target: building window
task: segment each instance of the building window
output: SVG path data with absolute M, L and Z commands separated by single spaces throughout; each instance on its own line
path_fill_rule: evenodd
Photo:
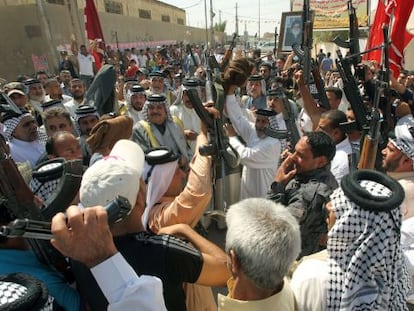
M 105 11 L 108 13 L 118 14 L 123 15 L 123 8 L 122 3 L 114 1 L 106 0 L 105 0 L 104 5 L 105 3 Z
M 139 17 L 142 18 L 147 19 L 151 19 L 151 12 L 152 11 L 148 10 L 139 9 Z
M 169 24 L 170 20 L 170 16 L 166 15 L 161 15 L 161 18 L 162 22 L 168 22 Z
M 65 5 L 65 0 L 47 0 L 48 3 L 53 4 Z
M 177 18 L 177 24 L 182 25 L 184 25 L 184 19 L 180 18 Z

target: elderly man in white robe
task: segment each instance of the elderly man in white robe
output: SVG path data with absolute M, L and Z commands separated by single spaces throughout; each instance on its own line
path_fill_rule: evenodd
M 184 134 L 193 154 L 194 154 L 195 150 L 196 142 L 197 137 L 200 132 L 200 127 L 201 121 L 194 109 L 192 104 L 187 94 L 187 90 L 191 88 L 196 89 L 200 93 L 198 81 L 193 79 L 185 79 L 182 84 L 177 99 L 174 103 L 169 109 L 172 116 L 179 118 L 183 122 L 184 130 Z
M 256 118 L 255 123 L 249 122 L 247 118 L 243 116 L 242 110 L 234 94 L 234 88 L 231 86 L 227 92 L 226 103 L 226 112 L 232 124 L 227 123 L 224 127 L 226 133 L 229 137 L 230 144 L 236 149 L 240 156 L 243 167 L 240 191 L 240 200 L 252 197 L 265 197 L 275 175 L 278 165 L 281 152 L 281 144 L 279 140 L 268 136 L 264 133 L 264 128 L 270 126 L 269 117 L 273 116 L 276 114 L 273 110 L 259 109 L 256 112 Z M 236 134 L 239 134 L 246 144 L 244 144 Z

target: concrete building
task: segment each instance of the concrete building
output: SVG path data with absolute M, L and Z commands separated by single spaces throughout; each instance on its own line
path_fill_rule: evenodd
M 84 0 L 0 0 L 0 26 L 3 42 L 0 52 L 0 77 L 10 80 L 15 80 L 17 74 L 31 74 L 37 69 L 46 68 L 48 72 L 54 73 L 60 60 L 59 50 L 69 48 L 71 34 L 75 34 L 78 43 L 85 43 L 84 16 Z M 153 47 L 164 44 L 195 43 L 206 43 L 206 33 L 205 29 L 190 27 L 186 26 L 186 14 L 185 10 L 154 0 L 94 0 L 99 15 L 106 44 L 116 45 L 117 40 L 121 49 L 128 47 Z M 216 41 L 222 39 L 224 34 L 215 34 Z

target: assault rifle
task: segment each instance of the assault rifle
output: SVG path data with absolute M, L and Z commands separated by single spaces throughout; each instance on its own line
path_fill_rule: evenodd
M 374 169 L 377 156 L 380 133 L 381 124 L 382 120 L 381 115 L 379 109 L 379 105 L 380 99 L 388 85 L 387 83 L 376 79 L 376 88 L 374 100 L 373 105 L 370 116 L 369 123 L 369 129 L 364 138 L 363 144 L 361 150 L 360 159 L 358 165 L 358 169 Z
M 330 107 L 326 94 L 323 81 L 320 75 L 318 65 L 312 60 L 311 53 L 313 41 L 313 27 L 314 11 L 310 10 L 309 0 L 305 0 L 303 6 L 303 26 L 302 49 L 298 44 L 294 44 L 292 48 L 295 53 L 299 58 L 303 74 L 304 83 L 309 86 L 312 95 L 318 102 L 321 107 L 329 111 Z M 316 91 L 312 91 L 312 86 L 316 87 Z
M 340 47 L 343 48 L 349 49 L 354 67 L 358 66 L 361 61 L 361 56 L 359 42 L 359 31 L 358 20 L 355 9 L 352 5 L 352 0 L 348 0 L 347 6 L 348 4 L 349 26 L 349 39 L 345 41 L 338 36 L 334 38 L 333 42 Z
M 381 131 L 381 123 L 383 120 L 391 118 L 390 107 L 391 106 L 387 96 L 388 95 L 389 79 L 390 70 L 389 69 L 389 52 L 388 50 L 390 43 L 388 39 L 388 26 L 384 24 L 383 29 L 384 43 L 381 47 L 382 49 L 382 69 L 379 75 L 379 79 L 375 81 L 375 92 L 373 106 L 371 110 L 369 128 L 368 133 L 365 135 L 363 144 L 361 151 L 360 160 L 358 164 L 358 169 L 374 169 L 377 157 L 378 145 L 380 143 Z M 384 118 L 381 118 L 381 114 L 379 110 L 379 106 L 381 99 L 387 101 L 385 109 Z
M 291 105 L 286 95 L 284 90 L 281 88 L 277 88 L 277 97 L 281 100 L 282 104 L 282 112 L 283 118 L 285 122 L 287 130 L 275 130 L 268 127 L 264 128 L 264 133 L 268 136 L 279 139 L 285 139 L 289 140 L 291 149 L 294 149 L 296 144 L 300 138 L 297 126 L 295 120 L 295 116 L 292 110 Z
M 303 6 L 302 21 L 303 21 L 302 42 L 301 47 L 297 44 L 293 44 L 292 48 L 295 53 L 299 58 L 301 62 L 302 66 L 304 80 L 305 84 L 309 84 L 311 80 L 311 65 L 312 67 L 311 58 L 311 53 L 313 41 L 313 26 L 314 12 L 310 8 L 310 0 L 304 0 Z
M 231 43 L 229 47 L 226 51 L 220 65 L 220 71 L 223 72 L 228 65 L 232 57 L 233 50 L 235 46 L 237 37 L 237 33 L 235 32 L 233 35 Z
M 338 59 L 336 59 L 336 66 L 343 82 L 343 90 L 350 104 L 355 115 L 355 121 L 345 123 L 341 125 L 343 129 L 347 132 L 348 131 L 357 130 L 361 131 L 366 130 L 366 126 L 368 122 L 367 117 L 367 112 L 364 106 L 360 91 L 351 69 L 351 58 L 343 58 L 341 51 L 338 49 L 337 51 Z
M 25 218 L 26 219 L 17 219 L 11 222 L 7 225 L 0 226 L 0 236 L 9 237 L 9 238 L 16 237 L 21 237 L 35 239 L 49 240 L 53 238 L 51 231 L 51 223 L 46 221 L 33 220 Z M 119 196 L 117 198 L 110 202 L 105 206 L 108 216 L 108 223 L 111 224 L 115 223 L 121 220 L 131 213 L 131 205 L 129 201 L 125 197 Z
M 208 155 L 212 156 L 214 162 L 213 187 L 214 187 L 217 173 L 223 179 L 220 197 L 224 198 L 226 193 L 224 180 L 226 173 L 226 167 L 234 169 L 239 166 L 240 162 L 239 156 L 236 150 L 229 144 L 228 139 L 223 130 L 224 120 L 221 118 L 215 119 L 208 113 L 203 104 L 195 89 L 189 89 L 187 93 L 196 113 L 205 124 L 207 128 L 209 144 L 202 146 L 200 146 L 199 153 L 206 156 Z M 206 96 L 207 102 L 211 102 L 215 103 L 215 108 L 219 111 L 221 117 L 224 107 L 224 103 L 225 99 L 224 92 L 222 85 L 218 83 L 214 83 L 211 70 L 211 61 L 214 56 L 210 56 L 207 60 L 206 69 Z M 226 211 L 227 207 L 226 201 L 224 199 L 223 206 L 223 210 Z

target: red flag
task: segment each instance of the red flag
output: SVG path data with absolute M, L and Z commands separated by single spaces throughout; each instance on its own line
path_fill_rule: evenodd
M 86 0 L 85 8 L 84 12 L 85 18 L 85 26 L 86 36 L 91 42 L 96 40 L 99 42 L 91 53 L 94 56 L 97 69 L 99 70 L 102 65 L 103 55 L 103 51 L 105 47 L 104 39 L 102 30 L 98 14 L 93 0 Z
M 366 50 L 379 46 L 384 43 L 382 28 L 384 24 L 390 27 L 390 36 L 391 44 L 389 48 L 390 67 L 393 71 L 395 76 L 399 76 L 399 72 L 404 66 L 404 52 L 405 48 L 413 37 L 414 36 L 407 31 L 407 23 L 412 11 L 414 4 L 414 0 L 389 0 L 385 5 L 384 0 L 379 0 L 373 24 L 372 23 L 371 27 Z M 366 54 L 365 54 L 364 59 L 369 60 L 374 60 L 381 64 L 381 49 L 379 49 Z M 390 19 L 393 23 L 390 25 Z
M 93 40 L 98 39 L 104 41 L 104 39 L 102 29 L 100 23 L 99 17 L 93 0 L 86 0 L 85 11 L 84 9 L 85 19 L 85 25 L 86 35 L 89 40 Z

